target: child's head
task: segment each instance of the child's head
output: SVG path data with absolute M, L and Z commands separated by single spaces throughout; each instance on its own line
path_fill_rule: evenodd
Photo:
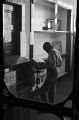
M 52 48 L 52 46 L 49 42 L 45 42 L 43 45 L 43 49 L 48 53 Z

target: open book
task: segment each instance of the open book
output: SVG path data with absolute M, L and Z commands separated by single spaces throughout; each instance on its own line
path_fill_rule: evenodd
M 45 62 L 43 59 L 39 58 L 33 58 L 34 61 L 38 63 Z

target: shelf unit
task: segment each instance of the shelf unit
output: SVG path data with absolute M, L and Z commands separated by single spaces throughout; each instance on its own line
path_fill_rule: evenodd
M 71 20 L 72 6 L 59 0 L 32 0 L 31 3 L 31 22 L 30 43 L 30 58 L 40 58 L 44 59 L 47 58 L 47 54 L 43 49 L 42 47 L 44 42 L 50 42 L 52 46 L 53 42 L 54 41 L 61 41 L 62 47 L 62 53 L 61 53 L 63 60 L 62 66 L 58 69 L 60 69 L 60 73 L 70 72 L 70 64 L 71 48 Z M 54 27 L 49 29 L 49 24 L 47 29 L 47 26 L 46 19 L 53 20 L 52 24 L 53 26 Z
M 62 31 L 50 30 L 36 30 L 33 32 L 37 32 L 50 33 L 56 33 L 54 34 L 59 33 L 61 34 L 62 33 L 69 33 L 69 31 Z

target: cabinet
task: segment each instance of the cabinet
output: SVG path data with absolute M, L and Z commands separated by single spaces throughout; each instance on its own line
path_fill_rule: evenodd
M 63 60 L 62 66 L 58 69 L 60 69 L 60 74 L 66 73 L 70 72 L 70 68 L 71 50 L 71 20 L 72 6 L 63 2 L 59 0 L 34 0 L 32 1 L 31 2 L 31 25 L 30 42 L 30 57 L 36 58 L 40 58 L 43 59 L 47 58 L 47 53 L 43 50 L 43 46 L 42 48 L 44 42 L 50 42 L 52 46 L 53 44 L 54 42 L 58 50 L 60 50 Z

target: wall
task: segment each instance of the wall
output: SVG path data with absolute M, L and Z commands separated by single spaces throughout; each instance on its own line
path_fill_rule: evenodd
M 76 16 L 76 8 L 77 0 L 62 0 L 62 1 L 72 5 L 73 7 L 73 15 Z
M 26 4 L 22 6 L 22 30 L 20 36 L 21 34 L 20 39 L 21 37 L 20 41 L 21 45 L 20 43 L 21 47 L 20 45 L 21 51 L 20 53 L 21 57 L 27 57 L 25 58 L 29 59 L 29 52 L 30 38 L 30 0 L 26 0 L 25 3 Z

